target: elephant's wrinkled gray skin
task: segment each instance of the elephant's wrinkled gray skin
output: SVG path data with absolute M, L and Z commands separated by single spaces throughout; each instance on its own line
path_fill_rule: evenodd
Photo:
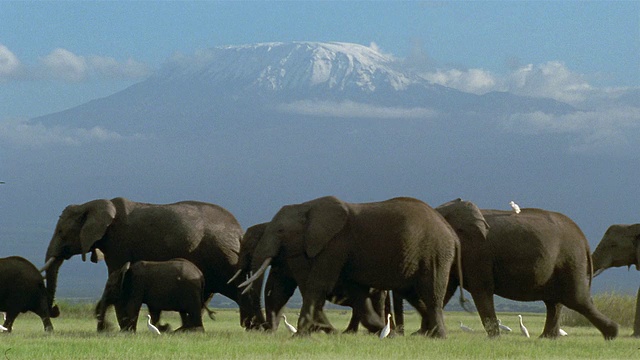
M 137 322 L 140 308 L 143 303 L 147 305 L 151 318 L 151 323 L 157 325 L 162 310 L 179 312 L 182 320 L 182 327 L 176 330 L 187 330 L 204 331 L 201 314 L 205 299 L 203 295 L 205 281 L 202 272 L 192 263 L 183 259 L 173 259 L 168 261 L 155 262 L 149 261 L 141 261 L 133 264 L 127 263 L 120 269 L 113 272 L 109 275 L 101 298 L 96 306 L 95 313 L 98 321 L 97 330 L 102 331 L 108 327 L 108 323 L 105 318 L 105 314 L 108 308 L 113 305 L 118 313 L 123 315 L 120 321 L 121 331 L 136 331 Z
M 613 267 L 618 267 L 635 265 L 636 269 L 640 271 L 640 224 L 625 225 L 617 224 L 609 227 L 593 253 L 594 276 L 596 276 L 606 269 Z M 640 337 L 640 287 L 637 293 L 633 337 Z
M 265 288 L 265 302 L 266 322 L 263 327 L 267 330 L 273 331 L 277 330 L 286 304 L 289 300 L 298 286 L 293 275 L 287 266 L 285 259 L 279 255 L 271 261 L 271 266 Z M 328 296 L 327 300 L 337 304 L 354 308 L 349 324 L 344 332 L 349 333 L 357 332 L 361 317 L 375 316 L 384 321 L 385 301 L 387 297 L 384 291 L 372 289 L 370 293 L 371 303 L 375 311 L 372 315 L 366 313 L 367 309 L 355 308 L 347 293 L 347 289 L 338 284 Z M 263 223 L 249 227 L 243 237 L 238 264 L 242 274 L 248 275 L 251 270 L 252 259 L 254 251 L 268 224 Z M 249 291 L 254 302 L 260 302 L 263 279 L 261 277 L 255 281 Z M 368 328 L 372 332 L 379 332 L 382 328 Z M 365 321 L 366 325 L 372 321 Z
M 490 337 L 500 335 L 493 300 L 493 294 L 517 301 L 544 301 L 547 309 L 546 323 L 541 337 L 554 338 L 559 337 L 559 324 L 560 310 L 564 305 L 582 314 L 599 329 L 606 340 L 617 337 L 618 325 L 603 315 L 595 307 L 590 296 L 592 267 L 589 245 L 583 233 L 575 223 L 563 214 L 539 209 L 522 209 L 518 215 L 512 211 L 481 210 L 473 203 L 457 199 L 436 208 L 449 222 L 459 235 L 462 246 L 464 288 L 471 293 L 484 326 Z M 457 285 L 457 276 L 451 276 L 447 299 L 452 295 Z
M 411 198 L 397 198 L 381 202 L 356 204 L 344 202 L 334 197 L 324 197 L 300 204 L 285 206 L 274 217 L 268 225 L 254 252 L 252 268 L 255 274 L 246 284 L 260 275 L 272 259 L 282 256 L 293 275 L 303 297 L 303 303 L 298 323 L 298 334 L 307 336 L 314 326 L 333 329 L 326 319 L 323 309 L 325 299 L 339 281 L 348 287 L 356 304 L 365 304 L 370 288 L 393 290 L 409 301 L 423 317 L 419 333 L 442 338 L 447 337 L 443 317 L 443 302 L 451 268 L 454 263 L 459 242 L 455 232 L 439 214 L 425 203 Z
M 15 256 L 0 258 L 0 311 L 6 312 L 6 319 L 3 325 L 10 333 L 14 322 L 18 314 L 30 311 L 36 313 L 42 320 L 45 331 L 54 331 L 50 318 L 56 318 L 59 314 L 59 310 L 57 306 L 49 307 L 47 294 L 42 276 L 36 267 L 29 261 L 21 257 Z
M 243 232 L 235 217 L 222 207 L 213 204 L 190 201 L 164 205 L 138 203 L 122 198 L 116 198 L 111 200 L 95 200 L 79 205 L 68 205 L 60 216 L 46 254 L 46 276 L 50 305 L 54 301 L 59 267 L 65 260 L 80 253 L 84 261 L 86 253 L 91 253 L 91 260 L 96 263 L 102 253 L 110 274 L 129 262 L 134 263 L 141 260 L 164 261 L 174 258 L 184 258 L 195 264 L 205 276 L 205 296 L 220 293 L 240 304 L 241 321 L 250 321 L 253 311 L 244 296 L 240 296 L 236 284 L 227 284 L 228 279 L 233 275 L 237 265 L 240 242 Z M 121 315 L 117 314 L 120 322 Z

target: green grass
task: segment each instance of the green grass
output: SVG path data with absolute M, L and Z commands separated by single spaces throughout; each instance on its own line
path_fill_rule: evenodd
M 575 327 L 562 325 L 570 336 L 556 340 L 537 339 L 543 328 L 544 314 L 523 314 L 527 326 L 533 337 L 528 339 L 520 335 L 516 313 L 499 313 L 502 322 L 514 329 L 513 333 L 506 334 L 497 339 L 488 339 L 476 314 L 446 312 L 447 340 L 436 340 L 418 336 L 407 336 L 381 340 L 363 330 L 355 335 L 335 335 L 315 334 L 306 338 L 292 338 L 282 326 L 276 334 L 245 332 L 239 325 L 237 310 L 217 309 L 217 322 L 204 317 L 206 333 L 185 333 L 154 336 L 145 329 L 146 312 L 141 312 L 137 334 L 114 332 L 98 334 L 95 330 L 96 324 L 91 315 L 91 307 L 79 308 L 62 303 L 62 317 L 53 320 L 55 332 L 51 334 L 45 333 L 39 318 L 32 314 L 23 314 L 15 321 L 13 334 L 0 334 L 0 359 L 38 359 L 42 358 L 69 359 L 208 359 L 213 358 L 236 359 L 433 359 L 584 359 L 616 359 L 640 356 L 640 341 L 629 337 L 631 328 L 621 328 L 621 336 L 613 341 L 605 341 L 594 327 Z M 330 310 L 328 314 L 335 327 L 344 329 L 350 317 L 350 311 Z M 408 333 L 418 328 L 419 319 L 415 312 L 407 312 Z M 163 318 L 175 327 L 179 326 L 179 319 L 176 313 L 167 313 Z M 475 333 L 465 333 L 458 328 L 459 320 L 475 329 Z M 295 321 L 297 310 L 290 310 L 288 318 Z

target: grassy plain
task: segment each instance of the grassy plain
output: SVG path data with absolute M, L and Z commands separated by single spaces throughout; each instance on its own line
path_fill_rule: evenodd
M 557 340 L 537 339 L 543 328 L 544 314 L 522 314 L 533 338 L 526 338 L 520 334 L 516 313 L 499 313 L 502 322 L 513 328 L 514 332 L 505 334 L 498 339 L 488 339 L 476 314 L 446 312 L 447 340 L 437 340 L 416 336 L 406 336 L 380 340 L 362 330 L 356 335 L 334 335 L 316 334 L 306 338 L 294 338 L 282 327 L 274 334 L 246 332 L 239 326 L 237 309 L 217 310 L 217 321 L 212 321 L 205 316 L 206 333 L 166 334 L 156 337 L 146 330 L 146 312 L 142 311 L 137 334 L 114 332 L 97 334 L 89 308 L 79 310 L 62 307 L 62 317 L 53 320 L 55 331 L 50 334 L 45 333 L 39 318 L 31 313 L 19 315 L 12 334 L 0 334 L 0 359 L 232 359 L 482 359 L 616 359 L 640 357 L 640 340 L 630 338 L 631 328 L 621 328 L 620 337 L 613 341 L 605 341 L 595 328 L 562 326 L 570 335 Z M 330 318 L 336 328 L 345 329 L 351 311 L 328 310 Z M 407 317 L 407 328 L 410 333 L 418 328 L 419 318 L 415 312 L 408 312 Z M 175 327 L 179 326 L 179 317 L 174 313 L 167 313 L 163 318 Z M 476 330 L 472 333 L 462 332 L 459 327 L 460 321 Z M 296 320 L 296 310 L 290 310 L 288 318 Z

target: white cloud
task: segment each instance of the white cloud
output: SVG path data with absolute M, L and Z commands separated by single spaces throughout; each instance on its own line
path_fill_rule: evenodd
M 84 57 L 76 55 L 69 51 L 64 49 L 59 48 L 54 50 L 48 55 L 41 59 L 44 70 L 44 76 L 62 80 L 76 82 L 84 80 L 86 78 L 88 71 L 87 63 Z
M 494 91 L 503 91 L 512 93 L 517 95 L 553 99 L 571 104 L 575 106 L 581 106 L 588 102 L 590 98 L 606 96 L 608 89 L 598 89 L 591 86 L 585 79 L 583 75 L 573 72 L 563 63 L 559 61 L 550 61 L 539 65 L 528 64 L 517 68 L 505 75 L 497 75 L 482 69 L 441 69 L 420 73 L 421 77 L 433 83 L 476 94 L 482 94 Z
M 594 89 L 588 84 L 582 75 L 573 72 L 568 69 L 564 63 L 557 61 L 551 61 L 544 64 L 534 66 L 531 64 L 518 68 L 509 75 L 506 80 L 506 86 L 507 90 L 516 94 L 537 97 L 545 97 L 572 104 L 577 104 L 583 102 Z
M 17 57 L 5 46 L 0 44 L 0 81 L 4 78 L 9 78 L 17 75 L 20 68 L 21 64 Z
M 9 144 L 25 147 L 44 147 L 52 145 L 58 145 L 77 146 L 85 144 L 94 143 L 123 141 L 141 139 L 146 139 L 146 137 L 138 134 L 125 136 L 113 131 L 108 130 L 98 126 L 89 129 L 79 128 L 70 128 L 58 126 L 48 127 L 40 123 L 32 123 L 27 120 L 17 119 L 13 119 L 0 122 L 0 141 Z
M 77 82 L 100 79 L 112 79 L 121 80 L 145 78 L 151 74 L 151 68 L 146 64 L 130 59 L 119 61 L 112 57 L 106 57 L 94 55 L 86 56 L 77 55 L 67 49 L 57 48 L 47 55 L 40 58 L 37 64 L 23 64 L 14 53 L 4 45 L 0 44 L 0 81 L 5 80 L 56 80 L 70 82 Z
M 620 107 L 588 111 L 578 111 L 563 115 L 553 115 L 540 112 L 521 114 L 515 114 L 503 121 L 501 125 L 503 129 L 509 132 L 531 135 L 550 134 L 567 135 L 571 142 L 567 144 L 569 149 L 576 152 L 603 152 L 632 151 L 637 153 L 637 140 L 640 136 L 640 108 L 632 107 Z
M 437 111 L 426 108 L 411 108 L 389 107 L 379 106 L 348 101 L 337 102 L 327 101 L 321 101 L 303 100 L 281 105 L 277 108 L 283 112 L 314 116 L 344 118 L 356 118 L 361 117 L 386 119 L 405 118 L 432 118 L 437 115 Z
M 429 72 L 421 74 L 424 79 L 432 83 L 441 85 L 467 92 L 477 94 L 483 94 L 497 89 L 498 81 L 495 76 L 489 72 L 479 69 L 460 70 L 456 69 L 452 69 L 448 70 L 438 70 L 434 72 Z

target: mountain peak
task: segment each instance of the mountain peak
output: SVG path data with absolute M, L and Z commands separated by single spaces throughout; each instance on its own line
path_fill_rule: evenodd
M 274 91 L 287 89 L 314 88 L 335 89 L 343 90 L 356 88 L 366 92 L 372 92 L 380 88 L 403 89 L 411 83 L 417 81 L 404 73 L 393 68 L 395 60 L 392 56 L 380 53 L 377 49 L 357 44 L 336 42 L 293 42 L 289 43 L 265 43 L 235 46 L 223 46 L 200 51 L 190 57 L 176 56 L 157 73 L 160 78 L 176 80 L 181 79 L 222 82 Z

